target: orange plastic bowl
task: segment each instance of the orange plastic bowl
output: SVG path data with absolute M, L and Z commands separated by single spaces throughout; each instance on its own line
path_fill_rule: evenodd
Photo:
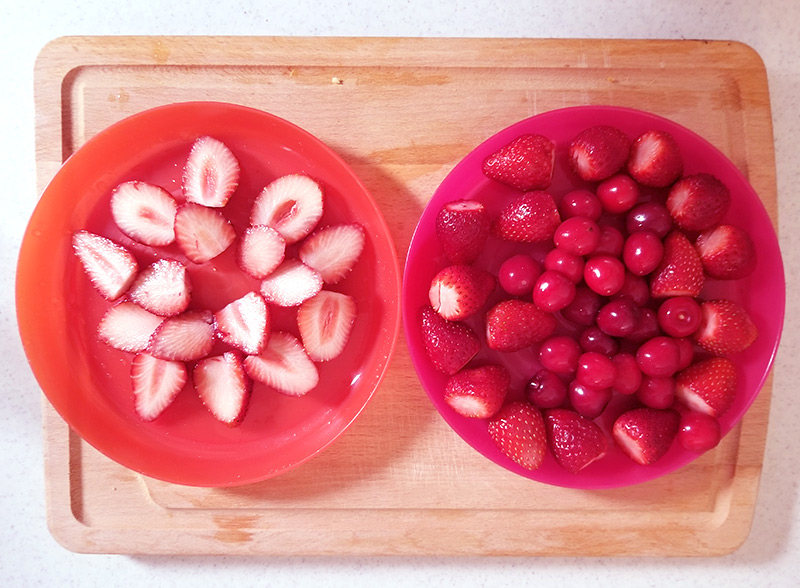
M 379 208 L 351 169 L 320 140 L 289 122 L 259 110 L 225 103 L 195 102 L 163 106 L 135 114 L 98 133 L 67 160 L 46 189 L 31 218 L 22 243 L 17 270 L 16 299 L 19 330 L 30 365 L 44 393 L 66 422 L 87 442 L 118 463 L 153 478 L 193 486 L 229 486 L 256 482 L 278 475 L 312 458 L 344 432 L 360 413 L 379 386 L 393 351 L 400 322 L 400 276 L 394 244 Z M 344 354 L 320 366 L 320 385 L 304 397 L 287 397 L 256 382 L 245 419 L 233 429 L 215 420 L 188 384 L 169 408 L 151 423 L 140 420 L 134 409 L 129 375 L 131 355 L 111 348 L 96 340 L 97 322 L 110 305 L 91 286 L 71 249 L 72 232 L 83 228 L 129 244 L 115 226 L 109 212 L 109 194 L 120 182 L 136 179 L 156 183 L 178 196 L 183 165 L 194 138 L 209 134 L 228 144 L 239 160 L 242 170 L 238 189 L 224 211 L 239 233 L 246 227 L 251 201 L 268 182 L 287 173 L 305 173 L 319 181 L 325 192 L 325 212 L 320 225 L 358 220 L 368 234 L 364 253 L 351 274 L 335 288 L 356 297 L 358 315 Z M 194 288 L 192 306 L 215 309 L 259 286 L 235 267 L 235 245 L 219 257 L 202 265 L 189 264 Z M 273 328 L 297 332 L 292 310 L 278 309 L 272 314 Z M 152 261 L 152 250 L 134 249 L 143 264 Z

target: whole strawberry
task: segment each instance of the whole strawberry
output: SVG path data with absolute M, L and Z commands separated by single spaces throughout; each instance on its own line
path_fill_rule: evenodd
M 481 347 L 480 339 L 466 323 L 446 321 L 430 307 L 423 307 L 419 313 L 419 319 L 424 348 L 434 367 L 439 371 L 449 375 L 454 374 L 460 370 L 477 354 Z
M 557 462 L 565 469 L 571 473 L 577 473 L 595 461 L 605 456 L 608 448 L 608 440 L 599 426 L 593 421 L 571 410 L 556 408 L 545 412 L 545 422 L 548 443 L 551 451 Z
M 635 408 L 622 413 L 616 420 L 612 428 L 612 435 L 616 443 L 628 457 L 641 465 L 649 465 L 663 457 L 669 450 L 679 430 L 680 415 L 677 411 L 670 409 Z
M 483 164 L 483 172 L 487 177 L 522 191 L 539 190 L 547 189 L 551 184 L 554 166 L 555 147 L 552 141 L 546 137 L 535 134 L 526 134 L 515 139 L 487 157 Z
M 689 231 L 703 231 L 720 223 L 729 207 L 731 198 L 728 188 L 715 176 L 705 173 L 700 173 L 689 176 L 685 176 L 676 182 L 672 187 L 667 198 L 666 205 L 676 224 L 683 229 Z
M 429 290 L 429 300 L 434 310 L 447 320 L 462 320 L 471 316 L 481 309 L 496 286 L 496 278 L 488 272 L 468 265 L 453 265 L 444 268 L 438 272 L 432 281 Z
M 547 445 L 544 421 L 540 410 L 528 402 L 513 402 L 503 406 L 497 414 L 489 420 L 488 429 L 491 438 L 503 454 L 525 468 L 534 471 L 540 467 L 546 453 Z
M 695 343 L 705 350 L 716 355 L 725 356 L 741 352 L 750 347 L 758 336 L 758 329 L 745 309 L 735 301 L 726 299 L 704 301 L 701 305 L 701 322 L 693 336 Z
M 673 136 L 666 131 L 654 129 L 642 133 L 632 144 L 627 166 L 629 174 L 639 183 L 645 186 L 663 188 L 672 184 L 679 178 L 683 170 L 683 161 L 679 147 Z
M 470 264 L 476 259 L 483 249 L 489 234 L 491 222 L 483 203 L 473 200 L 458 200 L 444 204 L 437 215 L 435 231 L 446 257 L 454 264 Z
M 505 206 L 495 220 L 493 227 L 494 234 L 503 239 L 514 242 L 532 243 L 543 242 L 552 239 L 556 229 L 560 225 L 561 220 L 556 203 L 551 194 L 544 191 L 535 191 L 525 193 Z
M 542 341 L 552 335 L 557 325 L 556 319 L 551 313 L 540 310 L 534 303 L 516 299 L 501 301 L 489 310 L 486 316 L 486 339 L 488 347 L 495 350 L 509 352 L 520 350 Z
M 686 296 L 695 297 L 699 295 L 705 280 L 702 263 L 695 247 L 681 231 L 674 230 L 663 241 L 664 251 L 661 262 L 651 275 L 650 282 L 650 288 L 651 296 L 655 298 L 664 298 L 676 296 Z
M 451 376 L 446 385 L 444 395 L 445 402 L 457 413 L 468 418 L 490 418 L 500 410 L 506 397 L 510 383 L 510 375 L 504 366 L 493 364 L 489 364 L 473 368 L 464 369 Z
M 727 224 L 722 224 L 698 234 L 695 244 L 705 271 L 709 276 L 719 279 L 740 279 L 748 276 L 754 271 L 756 264 L 756 252 L 752 239 L 746 231 L 738 227 Z
M 570 163 L 574 171 L 581 179 L 591 182 L 598 182 L 608 178 L 622 169 L 628 158 L 630 151 L 630 141 L 625 133 L 615 127 L 604 125 L 599 125 L 588 128 L 581 132 L 571 141 L 568 154 Z
M 676 397 L 688 407 L 692 409 L 715 417 L 719 417 L 729 410 L 733 403 L 737 388 L 737 377 L 736 366 L 730 359 L 723 357 L 713 357 L 695 363 L 678 373 L 675 379 L 675 389 Z

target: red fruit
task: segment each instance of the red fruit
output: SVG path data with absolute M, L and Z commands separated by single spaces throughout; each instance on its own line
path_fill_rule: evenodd
M 337 357 L 342 353 L 350 336 L 354 323 L 357 310 L 355 301 L 351 296 L 338 292 L 323 290 L 315 296 L 302 303 L 297 312 L 297 322 L 300 335 L 304 347 L 311 360 L 320 362 L 328 361 Z
M 236 233 L 233 227 L 220 210 L 193 203 L 188 201 L 178 208 L 175 218 L 175 238 L 178 245 L 189 260 L 195 263 L 203 263 L 218 256 L 230 246 L 236 238 Z
M 72 240 L 73 249 L 89 279 L 97 291 L 105 298 L 110 301 L 115 300 L 127 291 L 137 275 L 138 264 L 135 258 L 127 249 L 104 237 L 84 230 L 73 233 Z
M 689 231 L 702 231 L 719 224 L 729 207 L 731 198 L 728 188 L 718 179 L 710 174 L 701 173 L 681 178 L 672 187 L 667 198 L 666 205 L 676 224 L 683 229 Z
M 695 245 L 706 273 L 713 278 L 722 279 L 740 279 L 746 277 L 752 273 L 756 265 L 756 251 L 750 235 L 744 230 L 735 226 L 724 224 L 703 232 L 697 237 Z
M 644 407 L 632 409 L 620 415 L 616 420 L 612 428 L 612 436 L 617 444 L 627 456 L 640 465 L 646 465 L 654 463 L 668 452 L 678 432 L 680 417 L 677 411 L 670 409 L 656 409 Z
M 318 272 L 322 278 L 324 283 L 330 285 L 337 284 L 349 274 L 362 254 L 365 245 L 366 235 L 364 228 L 358 223 L 329 226 L 318 230 L 305 239 L 299 251 L 299 257 L 305 264 Z
M 273 388 L 281 393 L 291 396 L 303 396 L 316 387 L 319 382 L 319 375 L 316 365 L 308 356 L 299 340 L 291 334 L 286 332 L 273 332 L 270 338 L 267 347 L 258 355 L 247 356 L 244 361 L 245 369 L 251 378 Z
M 714 357 L 698 361 L 676 375 L 676 397 L 688 407 L 693 410 L 717 417 L 721 416 L 730 409 L 735 398 L 738 382 L 735 364 L 729 358 L 719 357 Z
M 437 215 L 435 228 L 437 237 L 445 255 L 452 264 L 471 264 L 482 251 L 488 237 L 491 222 L 483 203 L 473 200 L 458 200 L 444 204 Z
M 633 142 L 627 165 L 628 172 L 638 183 L 645 186 L 661 188 L 667 187 L 678 179 L 683 171 L 683 162 L 679 146 L 671 134 L 662 130 L 648 130 L 641 135 Z
M 316 226 L 323 214 L 323 194 L 320 185 L 308 176 L 296 174 L 281 177 L 268 184 L 255 199 L 250 218 L 250 225 L 267 225 L 277 230 L 288 244 L 294 243 L 309 235 Z
M 526 402 L 513 402 L 506 405 L 489 421 L 488 430 L 490 437 L 503 454 L 526 469 L 535 470 L 541 466 L 547 447 L 544 419 L 539 409 Z
M 719 423 L 716 418 L 706 414 L 694 411 L 687 411 L 681 415 L 680 429 L 677 438 L 679 443 L 683 448 L 694 452 L 701 453 L 712 449 L 718 445 L 721 438 L 721 431 Z
M 146 353 L 139 353 L 131 361 L 131 380 L 136 412 L 143 420 L 151 421 L 158 417 L 174 400 L 187 381 L 188 375 L 186 367 L 183 362 L 160 359 Z
M 286 243 L 279 233 L 267 225 L 255 225 L 247 228 L 241 236 L 237 250 L 237 263 L 244 272 L 256 279 L 264 279 L 276 269 L 285 259 Z
M 720 299 L 702 302 L 701 307 L 702 315 L 700 324 L 693 336 L 695 343 L 705 350 L 716 355 L 726 356 L 743 351 L 752 345 L 758 335 L 758 330 L 746 310 L 739 304 L 731 300 Z
M 109 309 L 100 321 L 98 328 L 98 338 L 112 347 L 127 352 L 140 352 L 147 348 L 151 336 L 163 321 L 164 317 L 153 314 L 130 301 L 122 301 Z
M 576 474 L 593 462 L 605 456 L 608 448 L 608 440 L 599 426 L 592 421 L 571 410 L 556 408 L 545 412 L 545 422 L 548 444 L 557 462 L 565 469 L 571 473 Z
M 437 370 L 449 375 L 454 374 L 460 370 L 477 354 L 481 347 L 480 339 L 466 323 L 446 321 L 430 307 L 425 307 L 420 310 L 420 317 L 421 331 L 424 347 L 429 358 Z
M 546 339 L 552 335 L 557 325 L 555 317 L 550 313 L 540 310 L 534 303 L 513 299 L 500 302 L 488 311 L 486 318 L 486 340 L 489 348 L 500 351 L 517 351 Z
M 432 281 L 429 290 L 429 300 L 433 309 L 447 320 L 463 320 L 478 312 L 484 305 L 495 288 L 496 280 L 493 275 L 486 271 L 467 265 L 451 265 L 438 272 Z
M 262 281 L 260 290 L 266 301 L 284 307 L 297 306 L 306 300 L 316 295 L 321 291 L 323 284 L 322 278 L 318 272 L 307 266 L 297 259 L 292 258 L 285 261 L 265 279 Z
M 175 240 L 174 223 L 177 205 L 172 196 L 164 188 L 140 181 L 130 181 L 121 184 L 114 189 L 110 201 L 111 214 L 118 228 L 126 235 L 137 242 L 151 246 L 167 246 Z
M 129 291 L 129 296 L 132 301 L 148 311 L 161 316 L 175 316 L 185 311 L 189 305 L 191 293 L 191 285 L 188 273 L 185 265 L 178 261 L 169 259 L 160 259 L 141 271 Z
M 551 184 L 554 166 L 555 147 L 552 141 L 544 136 L 533 134 L 520 136 L 494 153 L 487 157 L 483 164 L 483 172 L 487 177 L 522 191 L 539 190 L 547 189 Z
M 499 365 L 486 365 L 474 368 L 462 370 L 450 377 L 445 387 L 444 400 L 456 413 L 468 418 L 489 418 L 496 414 L 502 406 L 510 385 L 510 377 L 507 370 Z
M 252 386 L 252 382 L 244 370 L 243 359 L 238 353 L 229 351 L 217 356 L 206 358 L 197 363 L 192 373 L 193 383 L 200 399 L 216 419 L 230 426 L 236 426 L 242 421 L 247 409 Z
M 650 280 L 650 293 L 653 298 L 666 298 L 676 296 L 686 296 L 695 297 L 699 295 L 704 283 L 704 275 L 702 263 L 695 247 L 681 231 L 674 230 L 664 238 L 664 253 L 661 261 L 652 274 Z
M 622 169 L 628 157 L 630 149 L 630 142 L 628 138 L 619 128 L 603 125 L 598 125 L 584 130 L 573 139 L 569 147 L 569 160 L 573 170 L 583 181 L 598 182 L 610 177 Z
M 237 187 L 238 183 L 240 170 L 238 162 L 229 148 L 222 142 L 211 137 L 205 136 L 197 139 L 192 147 L 184 169 L 182 184 L 183 193 L 187 201 L 210 207 L 219 208 L 225 206 Z
M 511 202 L 503 208 L 493 224 L 493 231 L 499 237 L 508 241 L 528 243 L 542 242 L 550 240 L 561 221 L 557 207 L 553 197 L 547 192 L 536 191 L 523 194 Z
M 213 314 L 209 311 L 192 310 L 164 320 L 152 335 L 147 351 L 154 356 L 161 359 L 180 361 L 193 361 L 203 358 L 211 351 L 214 341 Z
M 251 292 L 228 304 L 214 314 L 214 329 L 217 336 L 224 342 L 249 355 L 255 355 L 261 352 L 266 345 L 269 335 L 271 319 L 269 309 L 263 297 L 258 292 Z

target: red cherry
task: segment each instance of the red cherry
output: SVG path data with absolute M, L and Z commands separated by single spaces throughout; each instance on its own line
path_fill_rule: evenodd
M 576 371 L 579 357 L 582 351 L 577 341 L 571 337 L 566 335 L 558 335 L 549 338 L 542 342 L 539 348 L 539 360 L 543 367 L 553 372 L 560 374 L 570 374 Z
M 631 209 L 626 216 L 626 226 L 628 233 L 644 230 L 652 231 L 662 238 L 668 233 L 673 223 L 671 215 L 665 205 L 655 201 L 649 201 L 638 204 Z
M 680 445 L 687 450 L 699 453 L 707 451 L 717 446 L 721 439 L 721 432 L 719 423 L 716 418 L 710 415 L 696 411 L 687 411 L 681 415 L 680 427 L 677 438 Z
M 573 216 L 563 221 L 557 228 L 553 237 L 556 247 L 575 255 L 586 255 L 594 251 L 598 244 L 600 239 L 600 230 L 596 222 L 589 217 L 577 216 Z
M 503 262 L 500 267 L 498 273 L 498 281 L 505 292 L 513 296 L 522 296 L 532 292 L 536 280 L 542 272 L 541 265 L 530 256 L 523 254 L 519 254 L 510 257 Z
M 617 174 L 605 180 L 600 183 L 597 188 L 596 193 L 604 209 L 610 213 L 614 214 L 618 214 L 626 212 L 632 208 L 638 201 L 640 196 L 640 189 L 638 183 L 626 174 Z
M 545 270 L 536 281 L 533 292 L 533 301 L 539 309 L 549 312 L 556 312 L 564 308 L 574 299 L 575 293 L 575 284 L 565 275 L 557 271 L 549 270 Z
M 702 317 L 702 313 L 700 305 L 694 298 L 686 296 L 679 296 L 666 299 L 660 306 L 657 313 L 659 326 L 668 335 L 675 337 L 687 337 L 694 333 L 699 326 Z
M 637 361 L 642 372 L 646 375 L 658 378 L 663 378 L 672 376 L 677 370 L 680 362 L 679 347 L 671 337 L 661 336 L 657 336 L 644 342 L 637 351 L 636 355 Z
M 568 399 L 574 410 L 585 417 L 591 419 L 597 418 L 603 412 L 613 396 L 613 394 L 610 388 L 593 388 L 585 385 L 574 379 L 570 384 L 568 390 Z
M 575 295 L 571 303 L 561 311 L 561 315 L 566 319 L 579 326 L 588 327 L 595 324 L 595 319 L 602 302 L 601 297 L 595 292 L 584 286 L 580 285 L 576 287 Z
M 568 252 L 562 249 L 554 248 L 547 253 L 544 260 L 544 269 L 557 271 L 568 277 L 572 282 L 576 284 L 581 281 L 583 275 L 584 261 L 582 257 Z
M 619 344 L 615 338 L 610 336 L 601 330 L 598 326 L 594 325 L 586 328 L 580 333 L 579 341 L 581 348 L 585 351 L 592 351 L 603 354 L 607 356 L 611 356 L 617 352 L 619 348 Z
M 673 377 L 655 377 L 644 375 L 640 386 L 636 394 L 638 399 L 646 406 L 651 408 L 662 409 L 669 408 L 673 404 L 675 397 L 675 383 Z
M 599 242 L 593 253 L 596 255 L 604 254 L 614 257 L 619 257 L 622 255 L 625 238 L 622 232 L 614 226 L 607 224 L 599 225 L 600 231 L 600 237 Z
M 592 351 L 587 351 L 578 358 L 578 362 L 576 376 L 576 380 L 586 386 L 593 388 L 609 388 L 613 385 L 617 375 L 615 365 L 607 355 Z
M 638 276 L 644 276 L 654 271 L 662 259 L 664 254 L 664 247 L 662 241 L 655 232 L 643 230 L 635 232 L 630 234 L 625 242 L 623 250 L 623 258 L 625 265 L 630 272 Z
M 624 395 L 630 395 L 635 393 L 640 387 L 642 380 L 642 374 L 634 355 L 626 352 L 621 352 L 611 356 L 611 361 L 615 365 L 617 376 L 612 388 L 613 391 Z
M 543 369 L 538 371 L 530 381 L 526 390 L 526 396 L 529 401 L 540 408 L 554 408 L 562 405 L 567 400 L 567 388 L 565 383 L 559 378 L 557 374 L 547 369 Z
M 625 276 L 625 270 L 624 266 L 620 260 L 614 257 L 606 255 L 591 256 L 585 263 L 584 268 L 584 280 L 588 287 L 599 294 L 605 296 L 610 296 L 618 292 L 623 287 Z
M 602 331 L 611 336 L 616 337 L 624 337 L 631 333 L 636 328 L 639 318 L 639 308 L 630 298 L 620 298 L 612 300 L 599 309 L 596 319 L 597 325 Z
M 586 217 L 596 221 L 602 213 L 602 206 L 599 200 L 595 194 L 588 190 L 580 189 L 568 192 L 564 195 L 559 203 L 558 208 L 561 218 L 565 219 L 577 216 Z

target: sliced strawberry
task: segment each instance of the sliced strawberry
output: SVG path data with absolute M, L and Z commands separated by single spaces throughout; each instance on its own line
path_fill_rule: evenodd
M 199 138 L 194 142 L 185 166 L 182 181 L 182 188 L 184 196 L 187 201 L 214 208 L 224 207 L 235 191 L 238 185 L 240 170 L 239 163 L 229 148 L 222 142 L 212 137 L 204 136 Z
M 322 278 L 319 273 L 296 259 L 287 259 L 261 283 L 261 293 L 268 302 L 284 307 L 296 306 L 316 295 L 321 291 L 323 284 Z
M 540 310 L 534 303 L 516 299 L 501 301 L 489 310 L 486 316 L 486 339 L 488 347 L 495 350 L 509 352 L 520 350 L 542 341 L 552 335 L 557 325 L 556 319 L 551 313 Z
M 510 376 L 506 368 L 500 365 L 491 364 L 462 370 L 450 377 L 446 384 L 444 394 L 444 400 L 456 413 L 468 418 L 489 418 L 495 415 L 502 407 L 510 385 Z
M 476 259 L 483 249 L 488 237 L 491 223 L 487 210 L 481 202 L 474 200 L 457 200 L 444 204 L 437 215 L 435 231 L 446 257 L 454 264 L 470 264 Z
M 302 303 L 298 309 L 297 316 L 297 322 L 300 335 L 303 345 L 309 357 L 314 361 L 328 361 L 337 357 L 342 353 L 349 338 L 355 319 L 357 310 L 355 300 L 350 296 L 337 292 L 322 290 L 315 296 Z
M 561 221 L 557 206 L 551 194 L 543 191 L 535 191 L 526 193 L 515 199 L 503 208 L 494 223 L 492 229 L 497 236 L 508 241 L 528 243 L 542 242 L 551 240 Z
M 206 358 L 198 362 L 194 368 L 192 374 L 193 383 L 200 399 L 216 419 L 230 426 L 236 426 L 241 423 L 247 410 L 253 382 L 245 372 L 242 356 L 236 352 L 229 351 L 220 355 Z
M 586 129 L 578 134 L 571 142 L 569 146 L 568 157 L 573 170 L 582 180 L 593 182 L 598 182 L 610 177 L 622 169 L 628 158 L 630 150 L 630 141 L 623 131 L 615 127 L 604 125 L 598 125 Z
M 538 408 L 527 402 L 513 402 L 505 405 L 489 422 L 488 429 L 491 438 L 502 453 L 526 469 L 535 470 L 541 466 L 547 447 L 545 427 L 542 415 Z
M 180 248 L 189 260 L 195 263 L 203 263 L 218 256 L 230 246 L 236 238 L 236 232 L 232 225 L 225 217 L 221 211 L 188 201 L 178 208 L 175 219 L 175 229 L 176 241 Z
M 555 146 L 551 140 L 546 137 L 534 133 L 520 136 L 487 157 L 483 163 L 482 170 L 487 177 L 522 191 L 541 190 L 547 189 L 551 184 L 554 168 Z
M 706 173 L 700 173 L 683 177 L 672 186 L 666 201 L 666 206 L 677 225 L 686 231 L 703 231 L 720 223 L 730 206 L 731 197 L 727 186 L 714 176 Z
M 254 201 L 250 219 L 252 225 L 267 225 L 278 231 L 288 244 L 294 243 L 309 235 L 316 226 L 323 213 L 323 195 L 320 185 L 310 177 L 299 174 L 291 174 L 279 178 L 267 185 Z
M 715 417 L 719 417 L 729 410 L 735 398 L 738 380 L 735 364 L 730 359 L 723 357 L 713 357 L 695 363 L 677 374 L 675 380 L 675 392 L 678 399 L 691 409 L 708 414 Z
M 258 292 L 251 292 L 228 304 L 214 314 L 214 328 L 217 336 L 224 342 L 250 355 L 254 355 L 260 353 L 266 345 L 270 330 L 271 319 L 269 309 L 263 297 Z
M 643 407 L 632 409 L 621 414 L 616 420 L 612 428 L 612 435 L 617 444 L 627 456 L 640 465 L 646 465 L 654 463 L 668 452 L 678 432 L 680 419 L 679 413 L 671 409 L 656 409 Z
M 130 181 L 121 184 L 113 191 L 110 202 L 112 217 L 118 228 L 130 238 L 140 243 L 151 246 L 167 246 L 175 240 L 174 221 L 177 208 L 177 204 L 173 197 L 164 189 L 158 186 L 140 181 Z
M 141 271 L 131 287 L 129 294 L 131 300 L 146 310 L 161 316 L 174 316 L 183 312 L 189 305 L 191 294 L 191 285 L 189 276 L 185 265 L 178 261 L 167 259 L 160 259 Z
M 144 421 L 151 421 L 157 418 L 172 403 L 184 386 L 188 378 L 187 369 L 183 362 L 160 359 L 146 353 L 138 353 L 133 359 L 131 365 L 131 378 L 136 412 Z
M 744 230 L 738 227 L 726 224 L 722 224 L 701 233 L 696 240 L 695 245 L 706 273 L 713 278 L 722 279 L 740 279 L 748 276 L 754 271 L 756 264 L 756 253 L 754 244 L 749 234 Z
M 643 133 L 632 143 L 627 166 L 628 171 L 631 177 L 644 186 L 663 188 L 669 186 L 677 180 L 683 171 L 683 161 L 679 146 L 672 135 L 666 131 L 653 129 Z
M 683 233 L 674 229 L 663 241 L 664 249 L 663 255 L 660 263 L 652 273 L 650 279 L 650 295 L 655 298 L 664 298 L 676 296 L 687 296 L 694 297 L 698 296 L 703 286 L 705 278 L 702 263 L 695 247 Z
M 701 303 L 701 319 L 700 324 L 693 336 L 695 343 L 703 349 L 716 355 L 726 356 L 744 351 L 751 346 L 758 336 L 758 330 L 748 313 L 741 305 L 734 301 L 725 299 L 716 299 Z
M 429 306 L 420 309 L 419 319 L 424 347 L 429 358 L 437 370 L 449 375 L 454 374 L 464 367 L 478 352 L 481 347 L 480 339 L 472 329 L 465 323 L 445 320 Z
M 98 338 L 112 347 L 127 352 L 139 352 L 145 350 L 153 333 L 163 321 L 164 317 L 153 314 L 134 303 L 129 301 L 122 301 L 109 309 L 100 321 L 98 328 Z
M 433 309 L 447 320 L 463 320 L 477 313 L 484 305 L 495 288 L 496 280 L 491 273 L 468 265 L 453 265 L 442 269 L 434 277 L 429 288 L 429 300 Z
M 360 224 L 352 223 L 330 226 L 317 230 L 305 239 L 299 251 L 299 257 L 306 265 L 319 272 L 325 284 L 332 285 L 338 283 L 348 275 L 362 254 L 366 240 L 366 233 Z
M 572 410 L 555 408 L 545 412 L 545 422 L 548 444 L 557 462 L 565 469 L 574 475 L 595 461 L 604 457 L 608 449 L 608 440 L 600 427 L 593 421 Z
M 279 233 L 267 225 L 255 225 L 247 228 L 242 235 L 237 250 L 237 261 L 240 268 L 246 273 L 256 279 L 264 279 L 277 268 L 285 259 L 286 243 Z
M 134 256 L 124 247 L 104 237 L 87 231 L 82 230 L 73 234 L 72 239 L 73 249 L 93 286 L 105 298 L 111 301 L 115 300 L 125 293 L 133 282 L 137 274 L 138 264 Z
M 180 315 L 168 318 L 154 332 L 148 347 L 149 353 L 161 359 L 181 361 L 194 361 L 207 356 L 213 347 L 214 339 L 213 314 L 209 311 L 191 310 Z
M 290 396 L 301 396 L 306 394 L 317 386 L 319 382 L 319 375 L 316 365 L 308 356 L 299 340 L 290 333 L 280 331 L 272 334 L 265 350 L 259 355 L 247 356 L 244 361 L 245 368 L 250 377 Z

